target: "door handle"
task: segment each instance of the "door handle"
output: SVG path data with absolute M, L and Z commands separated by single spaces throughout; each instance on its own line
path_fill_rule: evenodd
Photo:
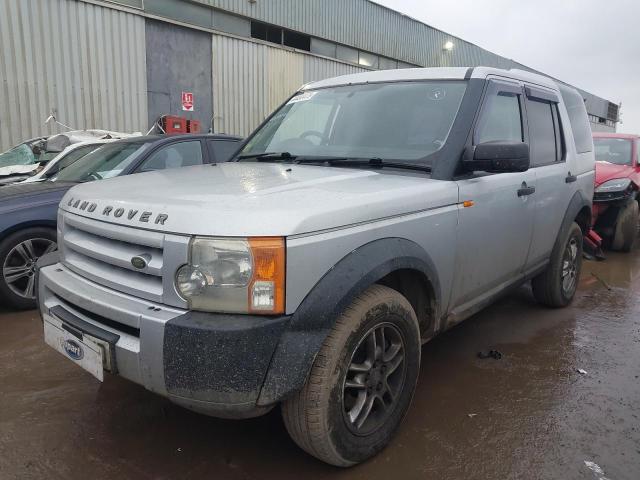
M 570 184 L 568 183 L 573 183 L 577 181 L 577 176 L 573 175 L 569 172 L 568 176 L 565 179 L 565 183 Z
M 521 187 L 517 192 L 518 197 L 522 197 L 527 196 L 534 194 L 536 190 L 533 186 L 531 187 L 527 186 L 526 182 L 523 182 Z

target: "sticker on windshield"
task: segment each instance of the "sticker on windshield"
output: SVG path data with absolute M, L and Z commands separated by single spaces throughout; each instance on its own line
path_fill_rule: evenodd
M 311 92 L 306 92 L 298 95 L 292 98 L 287 104 L 292 104 L 307 101 L 314 97 L 317 93 L 316 91 L 309 91 Z

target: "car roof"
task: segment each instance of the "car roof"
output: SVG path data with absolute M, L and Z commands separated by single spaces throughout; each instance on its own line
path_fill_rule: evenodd
M 178 134 L 168 134 L 142 135 L 137 137 L 125 138 L 116 141 L 119 143 L 138 143 L 161 142 L 172 142 L 176 140 L 198 140 L 202 139 L 219 140 L 228 140 L 239 141 L 243 138 L 233 135 L 227 135 L 219 133 L 182 133 Z
M 629 134 L 613 132 L 593 132 L 593 137 L 596 138 L 610 138 L 631 139 L 635 139 L 640 137 L 638 134 Z
M 153 135 L 140 136 L 117 140 L 113 143 L 169 143 L 178 140 L 195 140 L 204 139 L 221 140 L 241 142 L 244 139 L 242 137 L 223 134 L 157 134 Z
M 460 80 L 472 78 L 485 78 L 490 75 L 499 76 L 530 82 L 556 90 L 559 86 L 550 77 L 518 69 L 503 69 L 479 66 L 480 67 L 453 67 L 419 68 L 374 71 L 345 75 L 315 82 L 303 86 L 301 90 L 307 90 L 356 84 L 377 83 L 429 80 Z

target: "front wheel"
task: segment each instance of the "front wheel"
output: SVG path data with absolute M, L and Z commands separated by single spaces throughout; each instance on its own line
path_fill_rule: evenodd
M 340 467 L 352 466 L 374 456 L 387 445 L 396 431 L 409 407 L 419 372 L 420 358 L 420 335 L 416 315 L 411 305 L 400 293 L 387 287 L 374 285 L 357 298 L 339 318 L 318 353 L 307 381 L 302 390 L 282 404 L 284 424 L 292 438 L 303 450 L 325 462 Z
M 614 234 L 611 245 L 613 251 L 630 252 L 635 244 L 638 236 L 639 212 L 638 202 L 635 199 L 628 202 L 620 211 L 617 217 Z
M 579 226 L 574 222 L 564 236 L 562 242 L 553 250 L 548 268 L 532 280 L 532 290 L 537 301 L 547 306 L 557 308 L 566 306 L 572 301 L 576 291 L 582 265 L 583 245 L 583 233 Z
M 27 229 L 11 234 L 0 243 L 0 304 L 7 305 L 19 309 L 35 308 L 36 304 L 35 298 L 36 294 L 35 288 L 36 262 L 42 256 L 56 250 L 56 234 L 53 229 L 36 227 Z

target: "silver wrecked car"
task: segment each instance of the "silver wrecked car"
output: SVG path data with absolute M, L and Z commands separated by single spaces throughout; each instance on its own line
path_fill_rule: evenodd
M 585 106 L 578 92 L 539 75 L 514 70 L 449 68 L 374 72 L 340 77 L 307 85 L 297 92 L 250 136 L 231 162 L 113 179 L 72 188 L 61 201 L 58 221 L 60 254 L 40 262 L 39 299 L 47 343 L 102 380 L 105 371 L 127 378 L 183 406 L 209 415 L 238 418 L 260 415 L 280 404 L 290 436 L 307 452 L 333 465 L 351 466 L 374 455 L 388 444 L 408 409 L 420 369 L 421 344 L 480 310 L 508 289 L 531 280 L 535 297 L 544 305 L 563 308 L 573 300 L 581 267 L 583 234 L 589 230 L 594 183 L 593 147 Z

